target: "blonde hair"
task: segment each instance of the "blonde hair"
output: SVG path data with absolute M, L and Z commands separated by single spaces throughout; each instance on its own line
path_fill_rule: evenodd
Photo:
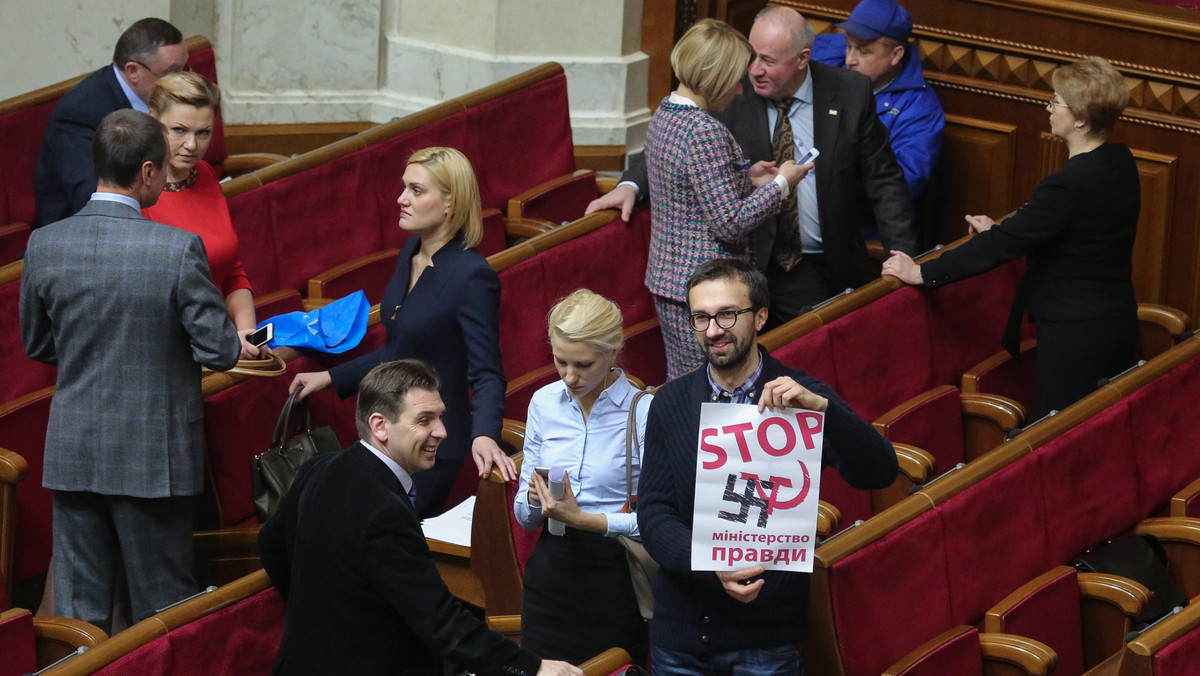
M 469 160 L 457 149 L 446 147 L 432 147 L 415 151 L 406 164 L 419 164 L 426 170 L 432 183 L 449 201 L 449 220 L 452 233 L 463 232 L 464 248 L 474 248 L 481 241 L 483 232 L 481 199 L 477 181 Z
M 726 23 L 713 19 L 704 19 L 692 26 L 677 43 L 671 53 L 671 65 L 676 76 L 683 85 L 700 95 L 710 105 L 734 88 L 747 72 L 754 51 L 747 38 Z
M 215 112 L 219 109 L 220 99 L 220 90 L 217 85 L 198 73 L 192 72 L 173 72 L 164 76 L 157 81 L 147 103 L 152 114 L 157 118 L 173 105 L 179 104 L 192 106 L 198 108 L 210 108 Z
M 550 337 L 576 343 L 583 343 L 595 350 L 603 352 L 618 352 L 623 345 L 624 337 L 622 328 L 623 320 L 619 307 L 610 300 L 585 288 L 581 288 L 559 301 L 548 314 L 548 333 Z
M 1090 56 L 1080 61 L 1060 67 L 1052 73 L 1052 82 L 1055 89 L 1076 119 L 1086 121 L 1089 127 L 1089 135 L 1105 140 L 1111 133 L 1119 117 L 1130 101 L 1129 89 L 1119 71 L 1102 57 Z

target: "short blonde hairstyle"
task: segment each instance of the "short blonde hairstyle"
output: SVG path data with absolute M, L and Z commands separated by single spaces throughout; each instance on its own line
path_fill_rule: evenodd
M 165 113 L 172 105 L 180 104 L 201 108 L 211 108 L 215 113 L 220 107 L 220 90 L 217 85 L 198 73 L 192 72 L 174 72 L 166 75 L 157 81 L 147 103 L 152 115 L 158 117 Z
M 675 46 L 671 54 L 671 63 L 674 73 L 681 83 L 704 98 L 709 106 L 730 91 L 746 75 L 753 53 L 753 49 L 746 37 L 726 23 L 713 19 L 704 19 L 697 23 L 685 33 Z
M 474 248 L 481 241 L 483 232 L 481 199 L 477 181 L 469 160 L 457 149 L 446 147 L 430 147 L 415 152 L 406 164 L 419 164 L 426 170 L 433 185 L 449 202 L 449 220 L 452 233 L 463 232 L 464 248 Z
M 624 339 L 622 314 L 618 306 L 610 300 L 585 288 L 580 288 L 557 303 L 548 314 L 548 333 L 550 337 L 575 343 L 582 343 L 599 352 L 617 352 L 622 348 Z
M 1075 118 L 1087 122 L 1089 127 L 1089 135 L 1101 139 L 1107 139 L 1130 99 L 1129 89 L 1120 73 L 1105 58 L 1090 56 L 1080 61 L 1060 67 L 1052 73 L 1052 82 L 1055 90 L 1062 98 Z

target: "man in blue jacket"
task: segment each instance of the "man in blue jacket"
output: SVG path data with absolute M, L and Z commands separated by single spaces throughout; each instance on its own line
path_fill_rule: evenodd
M 915 214 L 917 203 L 923 195 L 940 153 L 945 117 L 937 96 L 924 80 L 919 55 L 911 42 L 912 22 L 906 9 L 892 0 L 863 0 L 852 11 L 847 21 L 837 24 L 844 32 L 816 36 L 812 53 L 813 60 L 829 65 L 846 67 L 870 77 L 875 96 L 877 114 L 890 135 L 890 146 L 905 175 Z M 879 238 L 872 222 L 865 237 Z

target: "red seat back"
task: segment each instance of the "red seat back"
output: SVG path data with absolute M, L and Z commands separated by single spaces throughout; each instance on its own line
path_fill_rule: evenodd
M 23 265 L 20 261 L 0 267 L 0 279 L 9 279 L 0 283 L 0 375 L 0 402 L 5 402 L 56 383 L 56 367 L 29 359 L 25 353 L 18 320 L 19 312 L 20 276 Z M 5 444 L 0 436 L 0 446 Z
M 1069 566 L 1059 566 L 1038 578 L 1039 584 L 1020 600 L 1006 608 L 1005 612 L 993 615 L 989 612 L 987 631 L 1015 634 L 1042 642 L 1054 650 L 1058 657 L 1056 676 L 1080 676 L 1084 670 L 1080 600 L 1077 571 Z
M 18 676 L 35 672 L 38 668 L 32 619 L 32 615 L 28 610 L 14 609 L 0 613 L 0 657 L 0 676 Z M 0 578 L 0 591 L 3 587 L 2 578 Z
M 981 676 L 983 672 L 983 658 L 977 629 L 963 626 L 948 631 L 937 637 L 914 652 L 916 659 L 902 669 L 888 670 L 888 676 L 943 676 L 951 674 L 958 676 Z
M 46 572 L 48 567 L 51 549 L 52 500 L 50 491 L 42 486 L 46 434 L 54 388 L 48 387 L 0 406 L 0 445 L 22 456 L 28 466 L 27 476 L 16 487 L 16 532 L 13 571 L 3 571 L 16 584 Z
M 875 425 L 889 440 L 918 447 L 932 455 L 937 462 L 938 473 L 947 471 L 964 460 L 964 450 L 961 395 L 957 387 L 944 385 L 932 389 L 881 416 Z

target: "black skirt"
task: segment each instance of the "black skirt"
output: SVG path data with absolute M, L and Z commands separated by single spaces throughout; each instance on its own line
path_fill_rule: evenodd
M 613 646 L 629 651 L 634 664 L 645 664 L 648 642 L 646 623 L 640 615 L 630 576 L 625 550 L 615 538 L 568 528 L 564 536 L 555 536 L 544 530 L 525 568 L 521 626 L 522 646 L 544 659 L 562 660 L 578 665 Z

